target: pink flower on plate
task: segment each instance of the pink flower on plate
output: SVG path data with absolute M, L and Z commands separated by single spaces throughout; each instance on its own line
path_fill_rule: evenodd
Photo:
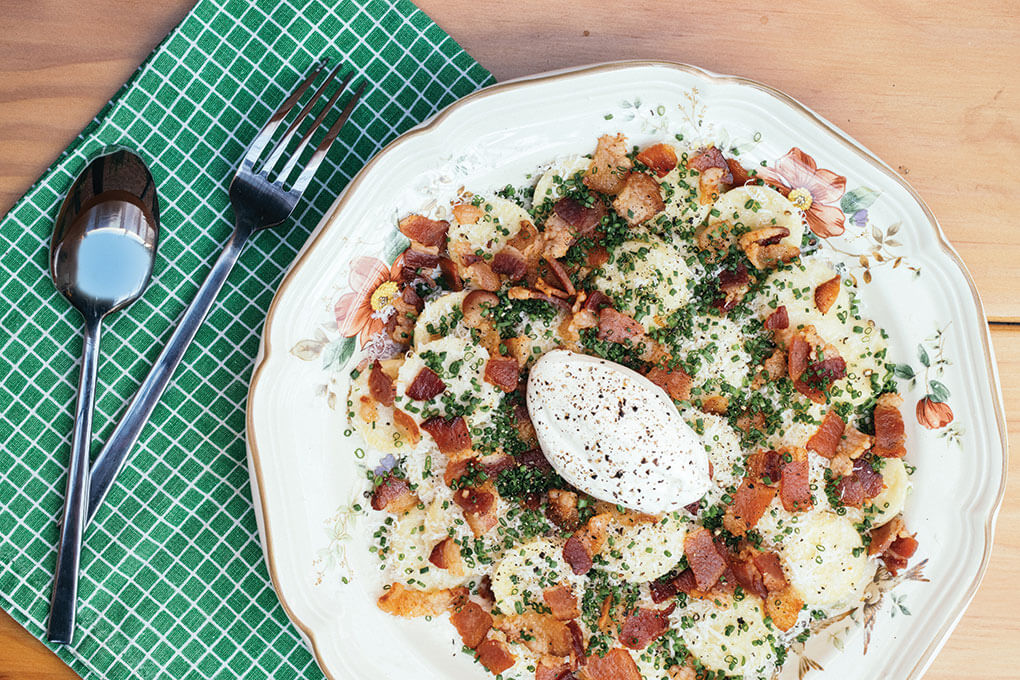
M 759 175 L 777 186 L 795 206 L 804 212 L 809 227 L 816 235 L 825 238 L 841 235 L 845 229 L 845 216 L 838 203 L 845 192 L 846 178 L 826 169 L 818 169 L 814 159 L 798 148 L 794 147 L 770 167 L 762 170 Z
M 394 297 L 400 292 L 397 282 L 403 259 L 401 254 L 390 267 L 378 259 L 366 256 L 357 257 L 352 260 L 348 283 L 351 292 L 342 295 L 333 307 L 338 329 L 343 336 L 348 337 L 359 335 L 362 347 L 377 333 L 384 330 Z

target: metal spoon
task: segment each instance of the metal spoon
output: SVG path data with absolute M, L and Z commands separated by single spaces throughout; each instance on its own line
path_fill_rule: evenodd
M 50 270 L 55 286 L 84 317 L 84 344 L 71 445 L 70 462 L 47 634 L 48 641 L 69 644 L 73 638 L 81 541 L 85 523 L 89 482 L 91 425 L 102 318 L 126 306 L 140 296 L 149 283 L 155 258 L 159 228 L 158 200 L 151 175 L 142 160 L 131 152 L 120 150 L 93 160 L 73 184 L 57 218 L 51 246 Z

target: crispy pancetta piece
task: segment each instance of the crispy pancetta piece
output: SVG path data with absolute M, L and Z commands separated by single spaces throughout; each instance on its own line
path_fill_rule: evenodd
M 720 313 L 725 314 L 735 307 L 749 290 L 750 284 L 750 276 L 743 263 L 739 263 L 735 270 L 725 269 L 720 270 L 717 276 L 719 288 L 719 295 L 712 304 Z
M 732 503 L 727 506 L 722 525 L 731 533 L 737 536 L 744 536 L 749 529 L 754 527 L 764 514 L 778 490 L 776 486 L 769 486 L 745 476 L 740 486 L 734 494 Z
M 796 447 L 785 447 L 779 452 L 783 457 L 784 461 L 782 465 L 779 495 L 784 508 L 790 512 L 800 512 L 808 510 L 813 506 L 809 478 L 809 463 L 806 450 Z
M 635 346 L 645 338 L 645 331 L 643 325 L 631 317 L 610 307 L 605 307 L 599 313 L 599 325 L 598 336 L 600 340 L 617 343 L 623 343 L 629 339 Z
M 894 457 L 901 458 L 906 454 L 904 423 L 899 408 L 903 401 L 899 395 L 894 393 L 886 393 L 879 397 L 873 412 L 874 427 L 875 433 L 873 450 L 874 454 L 883 457 Z
M 589 519 L 585 525 L 576 531 L 567 541 L 563 549 L 563 557 L 574 573 L 579 575 L 587 573 L 591 569 L 593 557 L 601 551 L 607 538 L 607 528 L 613 517 L 612 513 L 604 512 L 595 515 Z
M 412 381 L 405 390 L 405 395 L 413 400 L 426 401 L 432 399 L 445 391 L 446 385 L 434 371 L 427 367 L 422 367 Z
M 467 589 L 462 587 L 447 589 L 413 590 L 399 583 L 394 583 L 377 599 L 377 606 L 383 611 L 395 616 L 411 618 L 425 616 L 438 616 L 456 603 L 466 601 L 468 594 Z
M 700 194 L 699 203 L 703 205 L 714 202 L 718 197 L 734 180 L 728 164 L 719 149 L 714 146 L 710 146 L 697 151 L 687 160 L 687 168 L 697 170 L 699 174 L 699 188 Z
M 782 239 L 790 234 L 789 230 L 784 227 L 770 226 L 751 231 L 739 237 L 738 244 L 755 268 L 759 270 L 767 270 L 775 267 L 779 264 L 788 262 L 796 258 L 801 254 L 798 247 L 782 242 Z
M 418 425 L 412 417 L 398 408 L 394 407 L 393 412 L 393 421 L 396 428 L 401 435 L 411 447 L 416 447 L 421 438 L 421 434 Z
M 494 626 L 505 633 L 510 640 L 520 642 L 537 655 L 548 655 L 563 657 L 570 655 L 572 648 L 571 632 L 565 623 L 549 615 L 527 610 L 524 614 L 500 616 L 495 619 Z
M 470 601 L 455 609 L 449 618 L 461 636 L 464 645 L 472 649 L 477 648 L 485 638 L 488 632 L 493 626 L 493 617 L 475 602 Z
M 893 575 L 906 566 L 909 560 L 915 553 L 919 544 L 914 536 L 907 531 L 902 518 L 898 516 L 889 522 L 871 531 L 871 542 L 868 548 L 869 556 L 878 555 L 885 565 L 887 570 Z
M 374 510 L 384 510 L 393 514 L 401 514 L 419 504 L 418 496 L 411 490 L 408 480 L 398 476 L 391 471 L 373 490 L 371 498 L 371 505 Z
M 547 493 L 548 502 L 545 514 L 555 525 L 561 529 L 572 531 L 577 529 L 579 523 L 578 496 L 576 492 L 558 489 L 550 489 Z
M 517 389 L 520 378 L 520 367 L 517 359 L 494 356 L 489 358 L 484 368 L 484 380 L 505 392 L 512 392 Z
M 784 632 L 790 630 L 796 623 L 804 603 L 803 599 L 792 585 L 787 585 L 784 589 L 777 592 L 770 591 L 768 596 L 765 600 L 765 613 L 771 618 L 774 625 Z
M 636 156 L 636 160 L 642 163 L 655 173 L 660 178 L 668 174 L 677 167 L 678 161 L 677 155 L 673 147 L 667 144 L 658 143 L 644 149 Z
M 458 453 L 471 447 L 471 437 L 464 419 L 461 415 L 449 420 L 436 415 L 422 423 L 421 428 L 427 431 L 432 436 L 441 452 L 447 455 Z
M 643 163 L 659 177 L 664 177 L 672 171 L 676 166 L 676 152 L 672 147 L 667 144 L 654 144 L 637 155 L 637 160 Z
M 834 409 L 830 409 L 825 415 L 819 428 L 807 441 L 806 448 L 828 459 L 832 459 L 836 455 L 846 424 Z
M 477 646 L 476 651 L 476 655 L 479 662 L 488 670 L 495 675 L 499 675 L 513 666 L 516 661 L 516 657 L 510 652 L 508 646 L 502 641 L 491 639 L 486 639 Z
M 632 227 L 640 225 L 663 210 L 665 206 L 659 184 L 655 179 L 644 173 L 634 172 L 628 176 L 624 185 L 612 204 L 617 213 Z
M 454 501 L 462 510 L 466 521 L 476 537 L 483 535 L 496 526 L 498 520 L 497 515 L 496 499 L 494 493 L 474 488 L 461 488 L 454 493 Z
M 583 179 L 584 184 L 591 189 L 604 194 L 616 195 L 622 190 L 633 164 L 628 155 L 627 141 L 625 136 L 620 133 L 614 136 L 604 135 L 599 138 L 591 163 Z
M 659 637 L 669 629 L 669 617 L 675 606 L 671 605 L 663 610 L 640 607 L 625 619 L 620 634 L 620 640 L 623 645 L 631 649 L 638 650 L 644 649 L 648 644 Z
M 628 651 L 622 648 L 614 648 L 601 657 L 596 655 L 589 657 L 585 665 L 578 673 L 579 680 L 641 680 L 642 676 L 636 664 Z
M 819 284 L 815 289 L 814 296 L 815 306 L 823 315 L 827 313 L 838 297 L 841 283 L 839 274 Z
M 728 565 L 725 558 L 718 550 L 715 544 L 710 531 L 699 527 L 685 536 L 684 543 L 684 551 L 691 569 L 694 575 L 698 590 L 705 592 L 712 588 L 726 570 Z
M 464 225 L 475 224 L 484 217 L 485 211 L 482 207 L 470 202 L 462 202 L 452 206 L 452 211 L 457 222 Z
M 581 615 L 577 600 L 569 586 L 565 585 L 558 585 L 543 589 L 543 599 L 550 608 L 553 617 L 559 620 L 564 621 L 576 618 Z
M 445 220 L 433 221 L 421 215 L 412 214 L 399 221 L 398 229 L 411 240 L 428 247 L 445 248 L 447 232 L 450 224 Z
M 521 251 L 514 247 L 508 245 L 494 255 L 491 265 L 492 271 L 498 274 L 507 276 L 510 281 L 518 281 L 524 278 L 528 269 L 528 263 Z
M 665 390 L 672 399 L 679 401 L 690 400 L 691 394 L 692 378 L 679 367 L 673 368 L 655 366 L 647 372 L 646 377 L 652 382 Z
M 780 305 L 763 321 L 764 328 L 771 330 L 779 330 L 789 328 L 789 318 L 788 311 L 785 305 Z
M 438 568 L 448 570 L 453 576 L 460 576 L 465 574 L 464 562 L 460 552 L 460 548 L 456 543 L 452 537 L 446 537 L 434 546 L 429 557 L 429 562 Z
M 375 360 L 372 365 L 368 378 L 368 383 L 371 396 L 379 403 L 386 406 L 393 406 L 395 395 L 394 380 L 384 372 L 379 361 Z

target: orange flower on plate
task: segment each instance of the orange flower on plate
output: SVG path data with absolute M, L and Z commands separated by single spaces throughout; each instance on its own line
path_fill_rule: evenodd
M 916 408 L 916 417 L 919 424 L 929 429 L 938 429 L 946 426 L 953 421 L 954 415 L 948 403 L 935 401 L 927 396 L 918 401 Z
M 401 254 L 390 267 L 376 258 L 363 256 L 352 259 L 348 282 L 351 291 L 341 296 L 333 308 L 339 332 L 345 337 L 359 336 L 362 347 L 366 344 L 372 336 L 384 329 L 386 321 L 386 311 L 399 291 L 397 282 L 403 259 Z
M 818 169 L 814 159 L 798 148 L 794 147 L 770 167 L 763 170 L 758 174 L 771 183 L 775 183 L 794 205 L 804 212 L 809 228 L 819 236 L 825 238 L 842 234 L 845 229 L 845 216 L 838 203 L 845 192 L 846 178 L 826 169 Z

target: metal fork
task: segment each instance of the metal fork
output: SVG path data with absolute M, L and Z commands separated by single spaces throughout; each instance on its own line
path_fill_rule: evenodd
M 86 522 L 90 521 L 99 507 L 204 319 L 248 240 L 256 232 L 279 224 L 289 217 L 338 134 L 349 118 L 365 87 L 363 82 L 348 101 L 339 117 L 331 126 L 293 182 L 289 182 L 300 157 L 352 78 L 353 72 L 347 75 L 316 116 L 292 153 L 286 158 L 288 146 L 341 69 L 342 64 L 332 69 L 265 159 L 261 160 L 275 133 L 306 91 L 326 68 L 328 59 L 317 63 L 311 73 L 284 102 L 249 145 L 228 191 L 235 218 L 235 228 L 223 251 L 212 268 L 193 301 L 182 316 L 171 338 L 125 412 L 113 433 L 92 466 Z

